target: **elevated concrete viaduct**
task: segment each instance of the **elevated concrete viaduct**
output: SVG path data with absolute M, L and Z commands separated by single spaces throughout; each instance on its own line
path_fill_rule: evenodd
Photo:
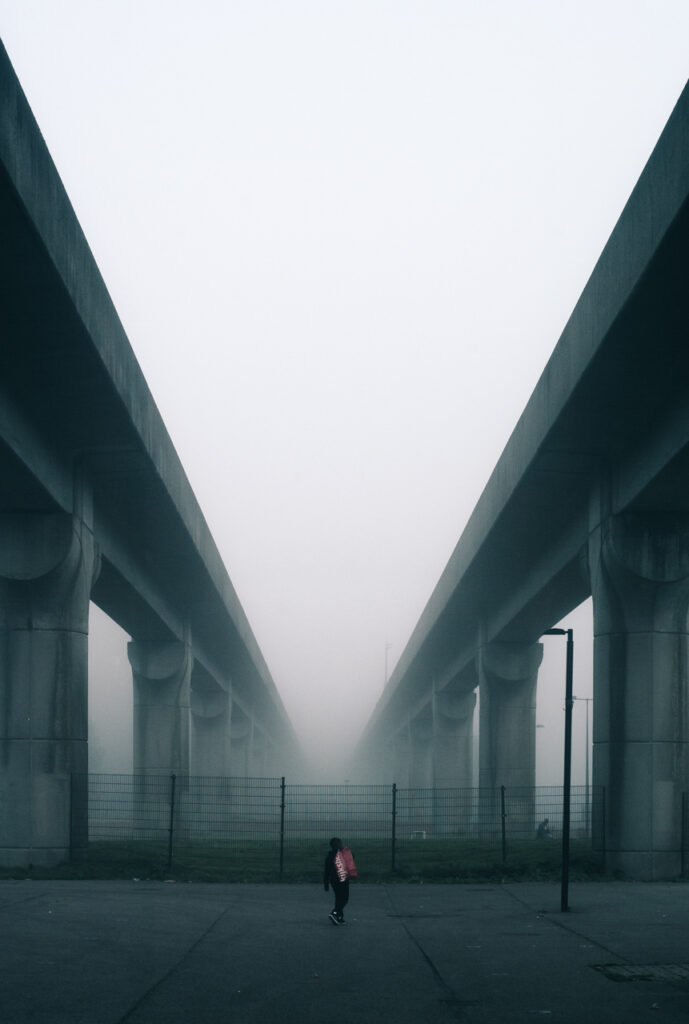
M 681 794 L 689 788 L 688 614 L 689 610 L 689 89 L 685 89 L 607 244 L 367 726 L 360 745 L 361 760 L 412 785 L 471 785 L 471 720 L 477 686 L 480 694 L 479 757 L 481 787 L 535 785 L 535 695 L 543 632 L 592 594 L 594 613 L 594 783 L 606 788 L 605 830 L 608 865 L 637 878 L 672 878 L 680 872 Z
M 282 774 L 300 758 L 297 740 L 260 651 L 5 52 L 0 51 L 0 864 L 51 863 L 77 851 L 86 839 L 87 705 L 87 645 L 89 600 L 93 600 L 128 633 L 134 690 L 134 769 L 140 773 Z

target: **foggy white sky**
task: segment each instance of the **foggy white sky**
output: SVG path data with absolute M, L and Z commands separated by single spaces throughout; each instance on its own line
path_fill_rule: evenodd
M 357 737 L 383 688 L 386 642 L 392 670 L 686 81 L 689 4 L 684 0 L 444 0 L 320 2 L 121 0 L 0 0 L 0 32 L 293 723 L 322 764 Z M 97 673 L 92 712 L 104 720 L 131 699 L 127 660 L 101 640 L 105 661 Z M 564 652 L 556 650 L 541 672 L 539 751 L 557 750 Z M 590 694 L 590 671 L 581 671 L 577 691 Z

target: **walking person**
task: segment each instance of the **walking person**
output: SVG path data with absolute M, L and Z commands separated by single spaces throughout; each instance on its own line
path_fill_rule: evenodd
M 333 925 L 345 924 L 343 912 L 349 898 L 349 876 L 341 879 L 336 860 L 339 853 L 344 850 L 343 844 L 340 838 L 334 836 L 329 843 L 330 848 L 326 856 L 324 864 L 324 890 L 327 892 L 331 886 L 334 895 L 335 905 L 329 916 Z

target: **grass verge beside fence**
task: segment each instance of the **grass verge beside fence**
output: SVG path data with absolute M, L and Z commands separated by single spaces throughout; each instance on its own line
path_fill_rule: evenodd
M 177 841 L 170 872 L 168 868 L 168 845 L 161 841 L 99 841 L 90 843 L 84 860 L 48 868 L 0 868 L 0 879 L 126 879 L 173 880 L 179 882 L 273 882 L 322 884 L 323 861 L 328 847 L 324 841 L 309 839 L 285 844 L 282 875 L 280 871 L 279 848 L 274 841 L 255 840 L 242 845 L 200 841 Z M 361 881 L 367 883 L 445 883 L 521 881 L 557 881 L 561 876 L 561 848 L 559 842 L 512 841 L 504 863 L 501 848 L 492 841 L 448 839 L 398 842 L 396 849 L 396 870 L 392 872 L 390 842 L 363 839 L 352 842 Z M 573 839 L 570 849 L 570 880 L 599 880 L 604 876 L 603 857 L 591 850 L 590 841 Z

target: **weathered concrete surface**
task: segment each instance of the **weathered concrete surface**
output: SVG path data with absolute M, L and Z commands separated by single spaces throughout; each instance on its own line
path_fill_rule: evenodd
M 594 780 L 607 790 L 607 820 L 606 853 L 608 866 L 634 878 L 678 877 L 682 863 L 683 797 L 689 778 L 689 519 L 672 514 L 652 515 L 647 513 L 613 517 L 592 533 L 588 547 L 594 598 Z
M 0 514 L 0 863 L 10 865 L 20 863 L 51 864 L 83 849 L 87 841 L 87 633 L 89 594 L 99 566 L 93 535 L 82 521 L 65 514 Z
M 514 1024 L 542 1018 L 569 1024 L 639 1024 L 654 1019 L 685 1024 L 689 1011 L 689 930 L 685 885 L 597 884 L 570 886 L 570 914 L 559 913 L 559 886 L 546 884 L 451 886 L 356 886 L 352 892 L 345 927 L 335 928 L 327 921 L 328 898 L 319 886 L 170 885 L 144 882 L 94 883 L 1 882 L 0 921 L 3 937 L 0 995 L 4 1024 L 212 1024 L 229 1019 L 237 1024 L 364 1024 L 474 1021 L 483 1024 Z M 623 983 L 609 980 L 599 969 L 602 965 L 655 968 L 656 979 Z M 672 982 L 667 965 L 685 965 L 684 978 Z

